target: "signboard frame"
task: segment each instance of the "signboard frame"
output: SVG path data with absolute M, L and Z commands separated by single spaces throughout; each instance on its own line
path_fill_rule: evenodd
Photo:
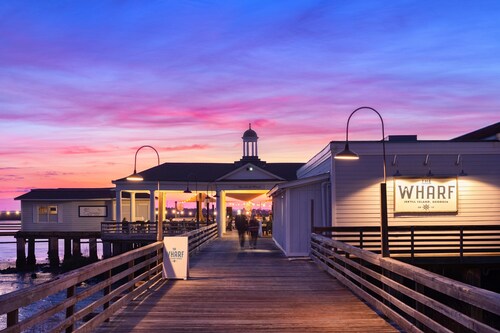
M 395 177 L 393 182 L 394 214 L 458 214 L 458 200 L 459 194 L 458 181 L 458 177 L 444 177 Z
M 187 236 L 168 236 L 163 238 L 163 264 L 162 277 L 168 279 L 182 279 L 186 280 L 189 276 L 189 242 Z
M 89 205 L 87 206 L 78 206 L 78 209 L 79 217 L 107 217 L 108 215 L 108 207 L 104 205 L 97 205 L 91 206 L 93 205 Z

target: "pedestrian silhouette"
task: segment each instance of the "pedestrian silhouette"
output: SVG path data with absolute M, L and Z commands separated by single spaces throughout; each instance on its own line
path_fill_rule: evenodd
M 248 229 L 248 222 L 246 216 L 242 215 L 237 215 L 235 219 L 235 225 L 238 232 L 240 246 L 240 250 L 244 248 L 245 240 L 245 235 Z
M 255 217 L 253 215 L 249 223 L 248 229 L 250 233 L 251 237 L 250 242 L 250 248 L 255 249 L 256 249 L 257 244 L 257 240 L 259 231 L 259 223 Z

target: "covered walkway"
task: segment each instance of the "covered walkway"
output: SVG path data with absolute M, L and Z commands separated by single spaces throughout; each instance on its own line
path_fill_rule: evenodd
M 239 250 L 236 231 L 226 237 L 217 239 L 191 258 L 190 280 L 165 281 L 152 290 L 136 299 L 101 326 L 98 332 L 273 332 L 398 332 L 394 328 L 338 282 L 306 258 L 298 260 L 291 260 L 282 255 L 270 238 L 260 238 L 257 250 Z

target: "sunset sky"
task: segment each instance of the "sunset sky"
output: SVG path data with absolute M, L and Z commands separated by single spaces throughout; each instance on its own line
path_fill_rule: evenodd
M 103 0 L 47 1 L 2 0 L 0 4 L 0 210 L 20 208 L 13 198 L 34 188 L 112 186 L 111 181 L 132 173 L 135 150 L 142 145 L 152 145 L 160 152 L 161 162 L 233 162 L 241 157 L 241 137 L 250 122 L 259 136 L 259 156 L 269 162 L 305 162 L 332 140 L 344 140 L 347 117 L 355 108 L 366 105 L 376 108 L 384 118 L 387 134 L 417 134 L 420 139 L 449 139 L 500 121 L 500 1 L 421 0 L 369 1 L 332 0 L 232 1 L 190 0 L 178 1 L 107 1 Z M 350 139 L 380 140 L 379 118 L 368 112 L 358 114 L 351 124 Z M 150 150 L 141 150 L 138 165 L 139 170 L 156 165 L 156 155 Z

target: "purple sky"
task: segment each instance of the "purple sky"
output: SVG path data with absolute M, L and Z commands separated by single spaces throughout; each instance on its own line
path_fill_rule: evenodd
M 449 139 L 499 121 L 500 99 L 500 1 L 425 0 L 411 1 L 297 1 L 293 0 L 273 1 L 88 1 L 34 1 L 5 0 L 0 2 L 0 119 L 2 126 L 0 150 L 0 210 L 20 208 L 12 198 L 34 188 L 111 186 L 111 180 L 125 176 L 132 171 L 134 153 L 139 146 L 147 144 L 159 149 L 161 161 L 207 161 L 231 162 L 241 157 L 241 136 L 250 121 L 259 136 L 259 156 L 265 161 L 306 161 L 332 140 L 344 140 L 347 116 L 357 107 L 367 105 L 376 108 L 384 118 L 387 134 L 417 134 L 420 139 Z M 358 114 L 351 124 L 350 139 L 380 139 L 380 125 L 375 114 Z M 137 169 L 144 169 L 155 165 L 156 154 L 142 150 Z

